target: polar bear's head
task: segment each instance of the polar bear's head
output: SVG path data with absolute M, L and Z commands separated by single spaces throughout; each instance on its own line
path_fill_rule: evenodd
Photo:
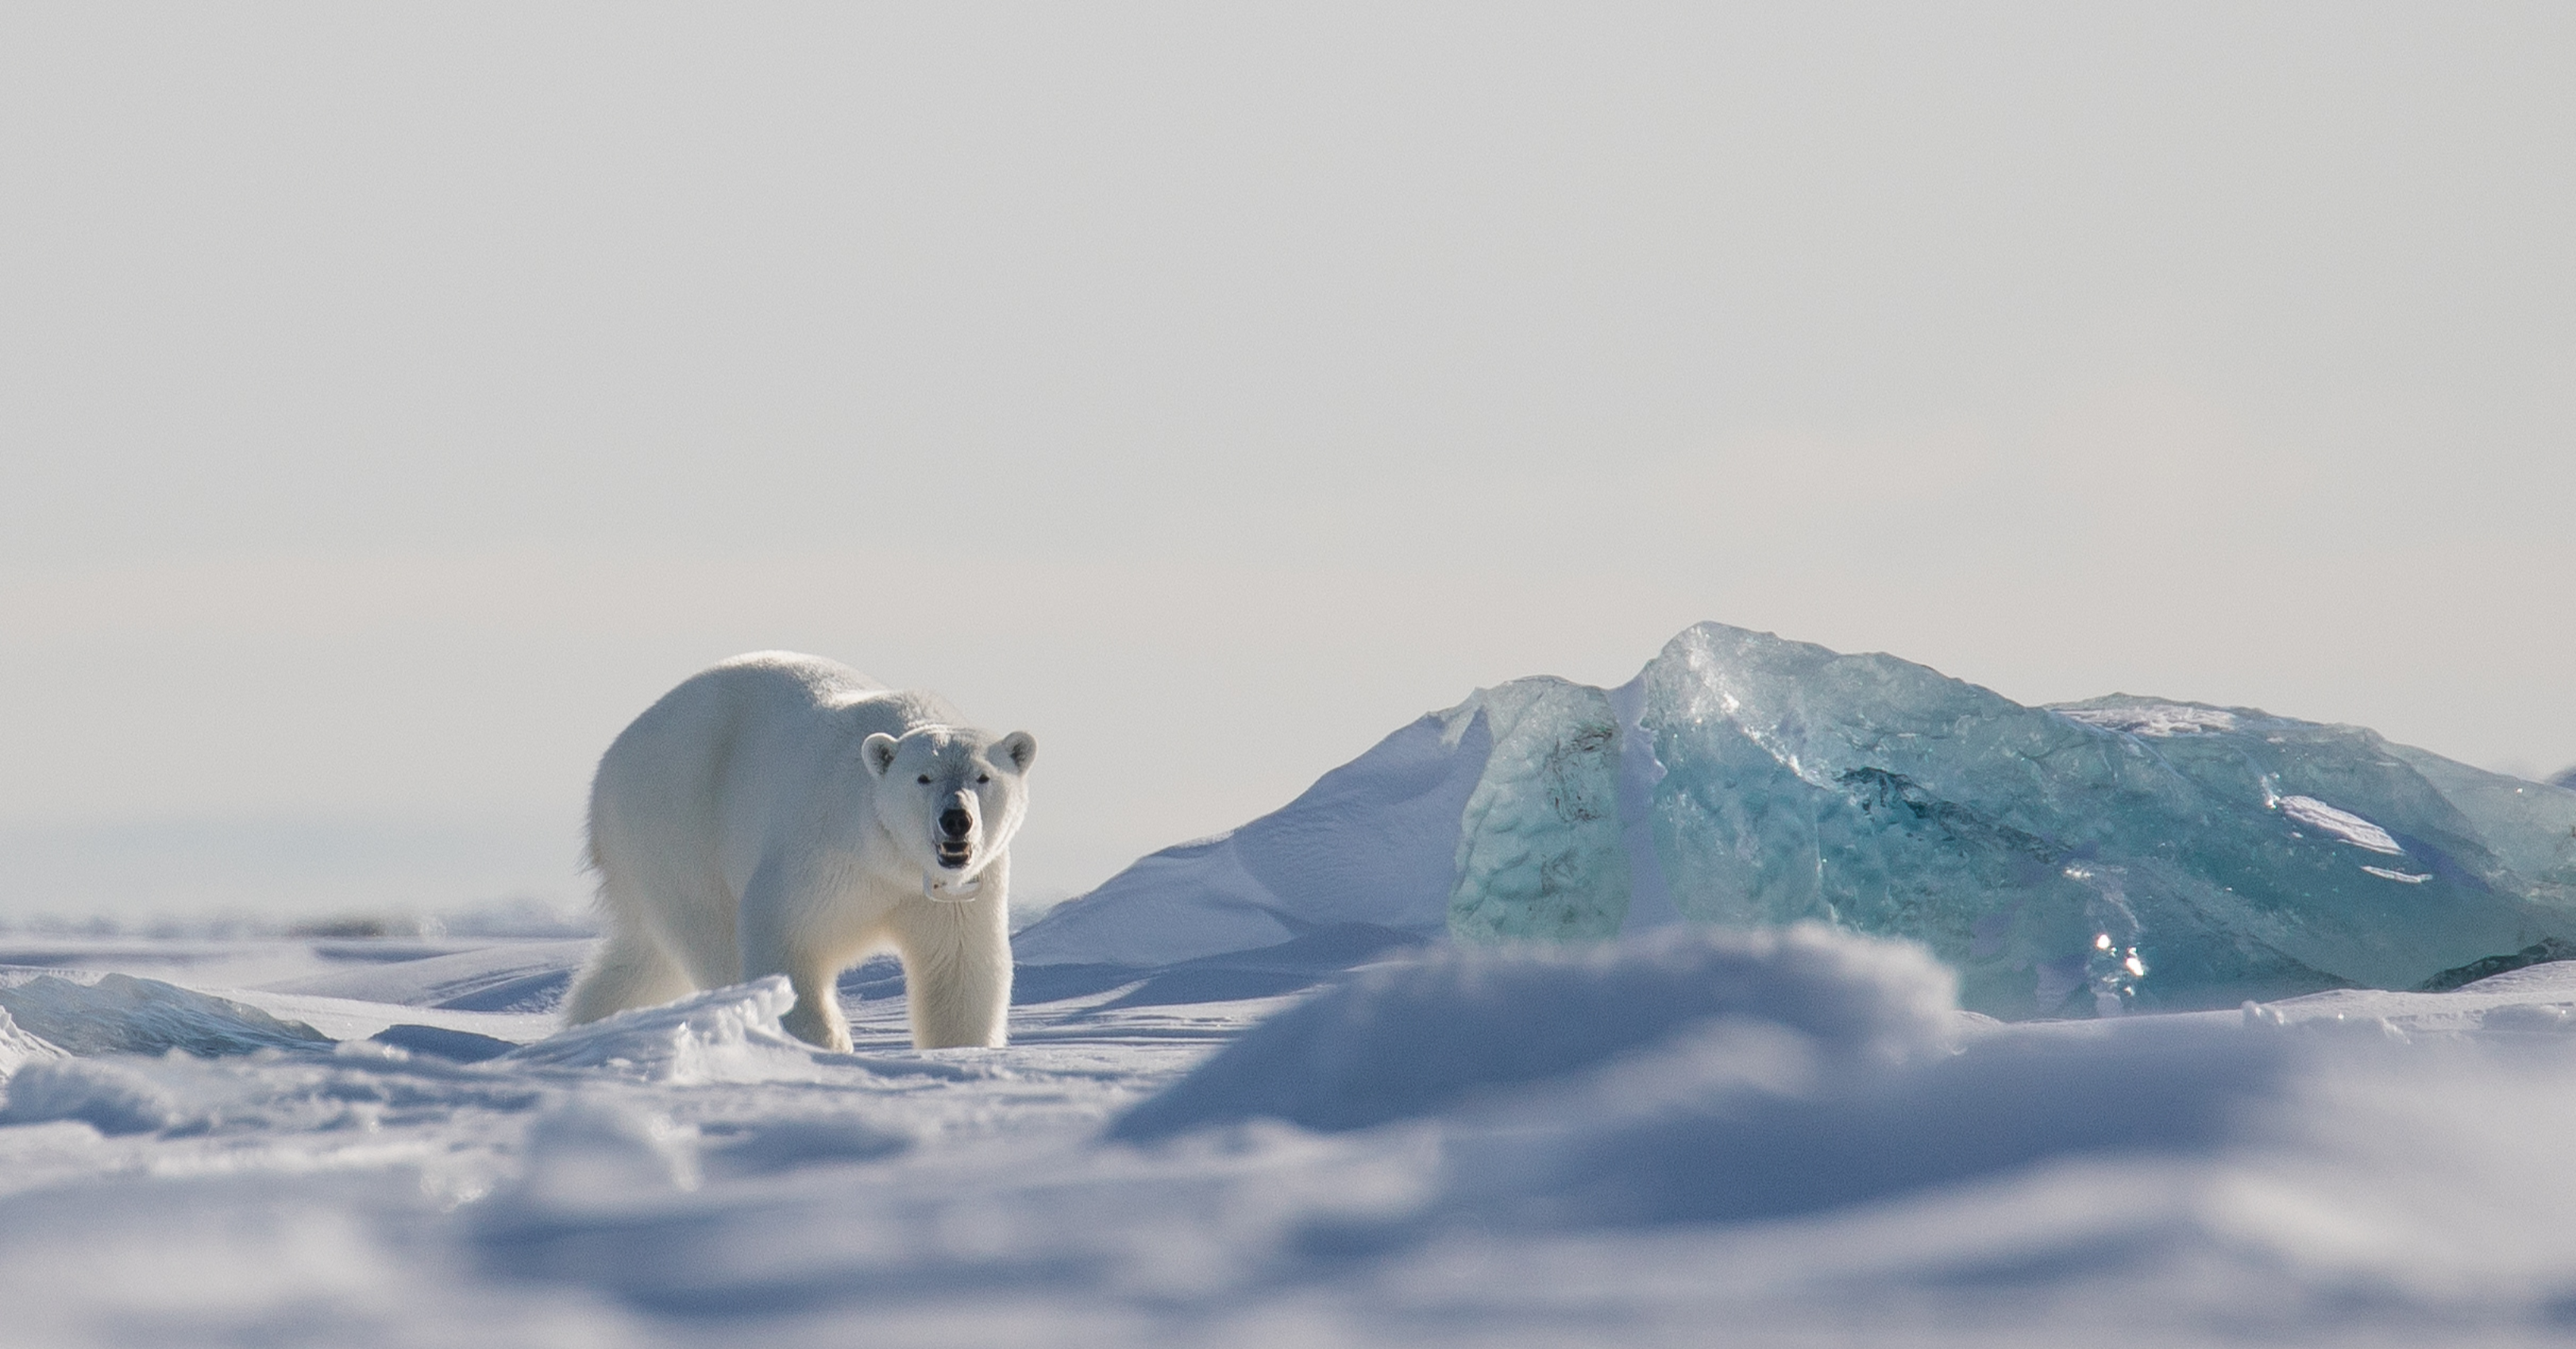
M 983 871 L 1006 850 L 1025 812 L 1025 776 L 1034 759 L 1035 739 L 1024 731 L 996 739 L 983 732 L 960 727 L 924 726 L 899 737 L 877 733 L 864 740 L 860 755 L 876 783 L 873 800 L 880 823 L 922 870 L 924 894 L 934 900 L 965 901 L 980 893 Z

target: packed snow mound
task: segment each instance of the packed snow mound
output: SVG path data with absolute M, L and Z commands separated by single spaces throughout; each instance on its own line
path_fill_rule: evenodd
M 750 983 L 702 992 L 664 1005 L 631 1010 L 566 1030 L 502 1057 L 513 1065 L 606 1069 L 646 1081 L 678 1085 L 812 1079 L 814 1048 L 784 1031 L 779 1019 L 794 1006 L 795 994 L 785 975 L 773 975 Z
M 1475 1099 L 1584 1071 L 1708 1023 L 1786 1033 L 1833 1060 L 1898 1061 L 1945 1046 L 1955 1029 L 1954 977 L 1918 949 L 1805 924 L 1782 931 L 1723 933 L 1676 931 L 1591 951 L 1451 948 L 1422 963 L 1381 967 L 1258 1025 L 1183 1080 L 1122 1117 L 1111 1136 L 1139 1141 L 1248 1118 L 1274 1118 L 1325 1131 L 1358 1128 L 1454 1108 Z
M 1341 1029 L 1307 1020 L 1307 1046 L 1392 1062 L 1428 1028 L 1475 1040 L 1471 1011 L 1527 1039 L 1588 1020 L 1582 997 L 1702 998 L 1704 986 L 1774 987 L 1719 1015 L 1644 1024 L 1634 1045 L 1585 1044 L 1541 1075 L 1421 1093 L 1415 1112 L 1357 1129 L 1256 1120 L 1131 1147 L 1100 1131 L 1284 1003 L 1107 1008 L 1091 997 L 1020 1008 L 1008 1049 L 911 1052 L 900 998 L 851 1008 L 863 1054 L 821 1054 L 769 1042 L 762 1005 L 730 1019 L 762 1080 L 695 1085 L 642 1072 L 674 1027 L 722 1043 L 734 991 L 658 1022 L 649 1016 L 472 1065 L 355 1040 L 326 1053 L 47 1059 L 1 1092 L 0 1282 L 9 1344 L 259 1343 L 544 1345 L 846 1342 L 863 1319 L 873 1341 L 1124 1344 L 1701 1344 L 1715 1325 L 1742 1343 L 2534 1344 L 2563 1342 L 2576 1280 L 2576 1164 L 2547 1122 L 2576 1115 L 2576 961 L 2533 964 L 2442 993 L 2343 989 L 2223 1011 L 2013 1024 L 1945 1014 L 1918 952 L 1870 977 L 1869 944 L 1835 932 L 1767 935 L 1774 955 L 1745 965 L 1692 949 L 1694 928 L 1539 956 L 1544 975 L 1465 976 L 1514 954 L 1453 944 L 1424 965 L 1439 1008 L 1386 999 Z M 147 973 L 178 963 L 135 945 L 125 955 Z
M 1833 1063 L 1819 1055 L 1814 1039 L 1725 1028 L 1676 1041 L 1505 1118 L 1458 1120 L 1445 1129 L 1447 1221 L 1538 1230 L 1736 1221 L 1829 1209 L 2090 1154 L 2205 1152 L 2245 1139 L 2251 1110 L 2286 1093 L 2300 1044 L 2223 1025 L 2193 1024 L 2099 1043 L 1995 1039 L 1899 1065 Z
M 2576 792 L 2473 769 L 2353 727 L 2315 724 L 2255 711 L 2122 695 L 2036 708 L 1889 655 L 1852 655 L 1712 623 L 1682 632 L 1629 684 L 1609 691 L 1547 678 L 1513 681 L 1406 728 L 1284 809 L 1220 839 L 1154 855 L 1020 934 L 1020 960 L 1148 967 L 1262 946 L 1340 924 L 1362 923 L 1473 942 L 1543 937 L 1592 941 L 1676 921 L 1756 929 L 1809 921 L 1922 943 L 1961 973 L 1964 1005 L 2005 1019 L 2218 1007 L 2339 987 L 2406 988 L 2550 941 L 2576 941 Z
M 1110 965 L 1145 969 L 1212 955 L 1279 946 L 1321 930 L 1350 924 L 1433 935 L 1447 929 L 1461 814 L 1478 784 L 1491 739 L 1482 718 L 1426 716 L 1389 736 L 1355 761 L 1327 774 L 1288 806 L 1221 836 L 1169 848 L 1143 858 L 1082 899 L 1061 906 L 1013 937 L 1014 959 L 1024 965 Z
M 272 1049 L 305 1050 L 328 1048 L 334 1041 L 303 1022 L 281 1020 L 258 1008 L 153 979 L 109 972 L 90 984 L 48 974 L 0 989 L 0 1008 L 22 1029 L 72 1054 L 85 1056 L 118 1053 L 155 1055 L 176 1049 L 198 1057 L 216 1057 Z

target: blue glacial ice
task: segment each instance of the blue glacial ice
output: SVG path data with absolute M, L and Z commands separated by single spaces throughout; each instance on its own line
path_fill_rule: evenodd
M 1962 1005 L 2007 1019 L 2227 1006 L 2338 987 L 2415 988 L 2474 963 L 2576 940 L 2576 792 L 2474 769 L 2357 729 L 2222 707 L 2122 695 L 2036 708 L 1890 655 L 1851 655 L 1715 623 L 1682 632 L 1629 685 L 1607 690 L 1542 677 L 1505 683 L 1401 730 L 1282 810 L 1224 836 L 1154 855 L 1020 935 L 1022 963 L 1155 966 L 1288 943 L 1357 923 L 1429 940 L 1601 939 L 1675 922 L 1766 929 L 1804 921 L 1920 943 L 1960 973 Z

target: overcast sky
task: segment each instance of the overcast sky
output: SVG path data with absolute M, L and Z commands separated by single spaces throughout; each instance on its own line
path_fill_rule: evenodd
M 1260 814 L 1416 714 L 1525 673 L 1617 683 L 1701 618 L 1916 659 L 2030 702 L 2127 690 L 2355 723 L 2484 766 L 2544 775 L 2576 758 L 2576 9 L 2565 5 L 1120 5 L 121 5 L 0 3 L 0 916 L 445 908 L 506 893 L 570 897 L 587 773 L 616 729 L 670 684 L 728 653 L 773 646 L 823 652 L 1042 740 L 1035 809 L 1015 859 L 1025 890 L 1078 892 L 1140 853 Z

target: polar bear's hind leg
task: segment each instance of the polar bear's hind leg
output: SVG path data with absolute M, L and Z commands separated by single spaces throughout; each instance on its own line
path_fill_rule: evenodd
M 610 932 L 571 987 L 564 1004 L 567 1025 L 585 1024 L 623 1010 L 665 1003 L 694 991 L 696 986 L 679 964 L 652 939 L 623 925 L 613 924 Z

